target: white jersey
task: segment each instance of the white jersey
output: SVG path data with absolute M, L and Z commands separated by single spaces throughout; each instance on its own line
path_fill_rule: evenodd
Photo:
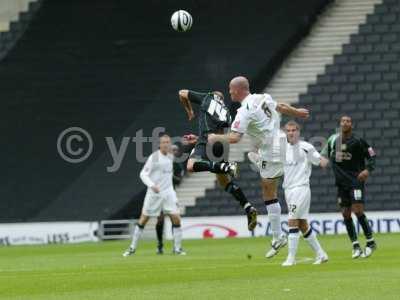
M 161 192 L 173 189 L 173 185 L 172 181 L 173 175 L 173 155 L 168 153 L 167 155 L 162 154 L 160 150 L 158 150 L 151 154 L 148 158 L 143 168 L 140 173 L 140 177 L 143 183 L 149 188 L 155 185 L 159 187 Z
M 232 124 L 231 130 L 240 133 L 247 133 L 252 138 L 252 142 L 259 145 L 259 152 L 262 160 L 272 162 L 278 162 L 283 161 L 284 155 L 281 151 L 286 144 L 286 136 L 284 132 L 280 130 L 281 114 L 276 110 L 277 104 L 269 94 L 249 94 L 242 102 L 240 107 L 237 112 L 235 119 Z
M 283 188 L 286 189 L 305 185 L 308 186 L 312 170 L 312 165 L 320 165 L 321 157 L 317 150 L 312 145 L 304 141 L 300 141 L 293 145 L 287 142 L 286 149 L 286 158 L 284 164 L 284 177 Z

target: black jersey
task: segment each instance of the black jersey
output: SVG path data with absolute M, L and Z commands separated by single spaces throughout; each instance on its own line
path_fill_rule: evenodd
M 329 138 L 327 143 L 321 153 L 324 156 L 330 159 L 335 177 L 337 186 L 349 188 L 361 188 L 364 186 L 364 182 L 359 181 L 357 177 L 361 171 L 367 169 L 373 171 L 375 164 L 375 153 L 365 140 L 352 134 L 348 139 L 342 139 L 340 134 L 334 134 Z
M 193 103 L 200 104 L 199 121 L 199 139 L 203 142 L 207 142 L 207 137 L 209 133 L 221 133 L 225 128 L 229 128 L 231 123 L 231 117 L 228 109 L 224 102 L 219 96 L 212 93 L 202 93 L 191 91 L 189 89 L 188 96 L 189 100 Z

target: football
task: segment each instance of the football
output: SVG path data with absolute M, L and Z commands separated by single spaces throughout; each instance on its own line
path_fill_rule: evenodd
M 188 31 L 191 29 L 193 21 L 191 14 L 184 10 L 179 10 L 175 12 L 174 12 L 171 17 L 171 24 L 174 30 L 179 32 L 183 32 Z

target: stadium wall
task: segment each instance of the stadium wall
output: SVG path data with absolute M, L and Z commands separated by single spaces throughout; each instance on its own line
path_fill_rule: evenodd
M 400 133 L 399 111 L 400 107 L 400 62 L 400 13 L 400 2 L 395 0 L 385 0 L 375 7 L 374 12 L 367 17 L 367 21 L 359 27 L 359 32 L 351 36 L 350 43 L 343 45 L 342 54 L 335 56 L 332 64 L 326 66 L 324 74 L 319 75 L 316 83 L 308 87 L 307 93 L 300 95 L 299 100 L 295 105 L 308 108 L 312 114 L 309 120 L 301 122 L 303 138 L 308 141 L 326 141 L 331 134 L 335 133 L 338 126 L 339 117 L 344 114 L 350 115 L 354 123 L 354 133 L 366 139 L 377 153 L 376 168 L 372 173 L 366 185 L 366 209 L 376 211 L 400 210 L 400 161 L 399 157 Z M 312 200 L 311 209 L 312 213 L 338 211 L 337 193 L 332 172 L 314 168 L 311 180 Z M 206 191 L 206 195 L 196 200 L 197 206 L 187 208 L 186 216 L 200 216 L 209 215 L 213 216 L 238 215 L 242 214 L 242 209 L 223 191 L 218 187 Z M 254 201 L 259 211 L 265 211 L 259 186 L 259 175 L 251 169 L 248 160 L 240 164 L 241 176 L 238 182 L 247 196 Z M 286 211 L 283 194 L 281 190 L 279 194 L 284 213 Z M 321 149 L 321 143 L 314 143 L 317 149 Z M 289 119 L 284 118 L 283 123 Z
M 197 90 L 221 90 L 226 93 L 228 80 L 238 74 L 245 74 L 254 79 L 267 67 L 280 61 L 275 58 L 292 46 L 307 29 L 315 16 L 327 0 L 313 0 L 305 2 L 286 0 L 238 2 L 233 5 L 231 1 L 168 1 L 50 0 L 45 2 L 24 35 L 0 64 L 1 125 L 4 140 L 8 143 L 0 149 L 2 157 L 6 158 L 2 167 L 0 222 L 94 220 L 139 214 L 136 203 L 141 200 L 144 188 L 138 176 L 143 163 L 135 158 L 135 144 L 129 142 L 126 155 L 120 168 L 113 173 L 107 170 L 114 163 L 105 137 L 112 137 L 117 148 L 125 138 L 132 138 L 142 129 L 144 136 L 150 136 L 155 127 L 164 127 L 172 136 L 180 136 L 196 129 L 196 124 L 189 124 L 176 96 L 179 88 L 191 88 Z M 72 163 L 62 158 L 56 144 L 61 133 L 73 127 L 83 129 L 89 134 L 94 146 L 89 158 L 79 163 Z M 170 26 L 170 14 L 181 7 L 193 12 L 194 22 L 192 30 L 185 34 L 174 32 Z M 145 156 L 151 152 L 151 146 L 146 142 L 143 148 Z M 87 138 L 83 146 L 90 144 Z

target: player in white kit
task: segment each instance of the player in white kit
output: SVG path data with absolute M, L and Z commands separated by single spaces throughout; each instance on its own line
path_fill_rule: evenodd
M 160 215 L 161 211 L 170 216 L 173 228 L 174 248 L 173 253 L 179 255 L 186 255 L 181 246 L 182 236 L 181 222 L 179 212 L 177 196 L 173 188 L 173 156 L 171 152 L 171 138 L 167 135 L 160 136 L 160 146 L 158 151 L 156 151 L 149 156 L 140 174 L 140 177 L 144 184 L 148 187 L 143 206 L 142 213 L 138 222 L 135 226 L 132 237 L 132 241 L 130 247 L 122 254 L 125 257 L 135 253 L 137 245 L 144 228 L 150 217 L 156 217 Z
M 269 94 L 251 94 L 249 90 L 249 81 L 244 77 L 240 76 L 232 79 L 229 86 L 229 90 L 232 101 L 240 102 L 241 106 L 238 110 L 235 119 L 232 124 L 230 133 L 226 135 L 209 135 L 209 142 L 214 142 L 219 141 L 233 143 L 239 142 L 245 132 L 247 133 L 258 147 L 258 153 L 249 156 L 257 165 L 260 172 L 263 196 L 271 226 L 272 236 L 272 248 L 267 252 L 266 257 L 270 258 L 276 255 L 281 248 L 287 244 L 286 236 L 281 230 L 281 224 L 280 220 L 281 212 L 281 207 L 277 195 L 277 188 L 279 179 L 283 174 L 284 148 L 286 145 L 286 138 L 284 133 L 280 129 L 281 114 L 302 118 L 308 118 L 309 114 L 308 110 L 301 108 L 295 108 L 290 105 L 283 103 L 276 103 Z
M 289 121 L 285 126 L 286 133 L 288 142 L 286 148 L 286 158 L 284 164 L 284 180 L 283 185 L 285 197 L 288 208 L 288 221 L 289 225 L 288 246 L 288 255 L 286 260 L 281 266 L 292 266 L 296 264 L 296 256 L 300 235 L 299 231 L 301 231 L 304 237 L 316 255 L 316 259 L 314 264 L 320 264 L 328 261 L 328 256 L 321 247 L 315 233 L 309 225 L 307 221 L 310 207 L 311 195 L 309 180 L 312 170 L 312 165 L 324 167 L 328 164 L 328 160 L 321 156 L 315 148 L 310 143 L 299 140 L 300 136 L 300 127 L 295 121 Z

